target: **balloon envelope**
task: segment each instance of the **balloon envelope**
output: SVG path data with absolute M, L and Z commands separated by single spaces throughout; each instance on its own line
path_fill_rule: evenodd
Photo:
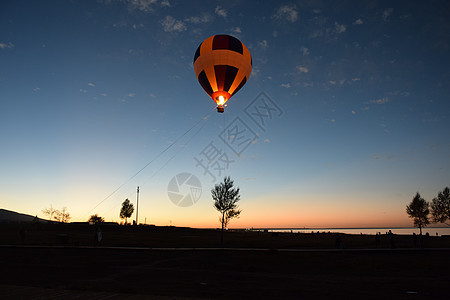
M 252 68 L 252 59 L 249 51 L 245 45 L 236 38 L 228 35 L 215 35 L 208 38 L 199 45 L 194 57 L 194 68 L 195 74 L 199 82 L 207 94 L 215 101 L 218 106 L 218 111 L 223 113 L 223 106 L 234 94 L 238 92 L 247 81 L 250 76 Z

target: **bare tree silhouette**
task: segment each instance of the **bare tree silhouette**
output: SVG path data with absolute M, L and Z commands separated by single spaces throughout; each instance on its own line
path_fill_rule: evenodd
M 48 216 L 48 219 L 51 220 L 52 220 L 54 216 L 57 211 L 57 210 L 52 207 L 52 205 L 50 205 L 50 207 L 43 210 L 42 211 L 44 215 Z
M 46 209 L 42 210 L 43 214 L 47 216 L 48 216 L 49 220 L 54 220 L 58 222 L 67 223 L 71 218 L 70 213 L 68 212 L 66 207 L 63 207 L 62 210 L 58 210 L 53 208 L 51 204 L 50 207 Z
M 54 217 L 58 222 L 67 223 L 71 218 L 70 213 L 68 212 L 66 207 L 63 207 L 62 210 L 56 210 L 55 213 Z

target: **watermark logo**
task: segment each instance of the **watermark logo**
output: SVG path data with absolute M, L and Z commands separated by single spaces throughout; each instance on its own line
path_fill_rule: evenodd
M 260 92 L 244 109 L 244 113 L 236 117 L 219 133 L 218 137 L 221 141 L 217 143 L 211 141 L 194 159 L 196 163 L 195 166 L 201 168 L 204 176 L 208 175 L 214 183 L 219 178 L 229 169 L 230 165 L 236 161 L 236 157 L 239 158 L 251 145 L 256 143 L 261 136 L 260 131 L 266 132 L 268 126 L 271 121 L 282 116 L 283 112 L 281 108 L 264 92 Z M 226 151 L 216 145 L 224 143 L 234 154 L 227 155 Z
M 261 92 L 244 110 L 247 115 L 252 121 L 256 123 L 261 130 L 266 131 L 266 127 L 269 121 L 273 120 L 275 117 L 279 117 L 284 113 L 281 109 L 268 95 L 263 92 Z
M 202 187 L 199 179 L 195 175 L 188 173 L 179 173 L 171 179 L 168 185 L 168 195 L 170 200 L 176 205 L 182 207 L 187 207 L 191 206 L 196 203 L 199 199 L 201 195 L 202 191 Z
M 245 108 L 243 112 L 226 125 L 216 138 L 210 142 L 193 158 L 195 162 L 195 167 L 200 169 L 203 175 L 210 178 L 211 182 L 215 182 L 226 174 L 232 164 L 241 158 L 243 153 L 254 144 L 266 133 L 268 125 L 274 120 L 282 116 L 283 112 L 281 108 L 265 92 L 260 92 Z M 171 201 L 176 205 L 182 207 L 188 207 L 193 205 L 199 200 L 202 190 L 201 184 L 198 178 L 190 173 L 180 173 L 172 178 L 168 185 L 168 195 Z M 232 152 L 227 153 L 226 149 L 231 149 Z
M 211 142 L 200 152 L 198 157 L 193 157 L 196 162 L 196 167 L 199 167 L 203 169 L 203 175 L 209 175 L 215 182 L 216 178 L 215 174 L 222 177 L 222 172 L 229 168 L 229 165 L 235 161 L 230 159 L 227 153 L 218 147 L 212 142 Z
M 256 133 L 245 123 L 243 122 L 241 118 L 237 117 L 219 134 L 219 138 L 226 143 L 227 146 L 239 157 L 251 144 L 255 142 L 258 137 Z

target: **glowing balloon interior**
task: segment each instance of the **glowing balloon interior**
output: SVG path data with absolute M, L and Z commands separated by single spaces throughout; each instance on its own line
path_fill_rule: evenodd
M 218 112 L 223 112 L 225 103 L 236 93 L 239 91 L 249 78 L 252 70 L 252 59 L 250 53 L 244 44 L 234 37 L 227 35 L 214 35 L 203 41 L 197 49 L 194 58 L 194 68 L 195 74 L 199 82 L 207 94 L 216 102 Z

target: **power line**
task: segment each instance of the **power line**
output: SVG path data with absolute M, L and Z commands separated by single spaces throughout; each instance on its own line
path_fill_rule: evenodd
M 86 214 L 86 216 L 94 210 L 104 202 L 112 196 L 124 186 L 127 184 L 145 169 L 151 164 L 155 161 L 171 148 L 181 139 L 199 124 L 203 121 L 207 120 L 212 111 L 216 109 L 216 107 L 210 111 L 205 115 L 202 117 L 192 126 L 180 136 L 172 143 L 170 144 L 157 155 L 149 162 L 145 165 L 127 180 L 123 183 L 106 197 L 102 200 L 94 207 L 89 211 Z M 198 134 L 198 130 L 194 136 Z M 170 161 L 174 156 L 168 160 Z M 204 127 L 202 125 L 202 127 L 200 129 Z M 166 162 L 165 166 L 168 162 Z
M 154 177 L 166 166 L 185 148 L 181 148 L 171 156 L 161 167 L 157 170 L 143 183 L 139 185 L 139 187 L 143 187 L 144 186 Z M 206 124 L 206 121 L 197 131 L 185 144 L 186 145 L 188 145 L 192 139 L 198 135 L 198 134 L 203 128 Z M 109 209 L 106 213 L 108 213 L 112 210 L 117 208 L 121 204 L 117 204 Z M 127 197 L 123 197 L 126 198 L 130 198 L 133 193 L 134 195 L 134 192 L 130 192 Z

